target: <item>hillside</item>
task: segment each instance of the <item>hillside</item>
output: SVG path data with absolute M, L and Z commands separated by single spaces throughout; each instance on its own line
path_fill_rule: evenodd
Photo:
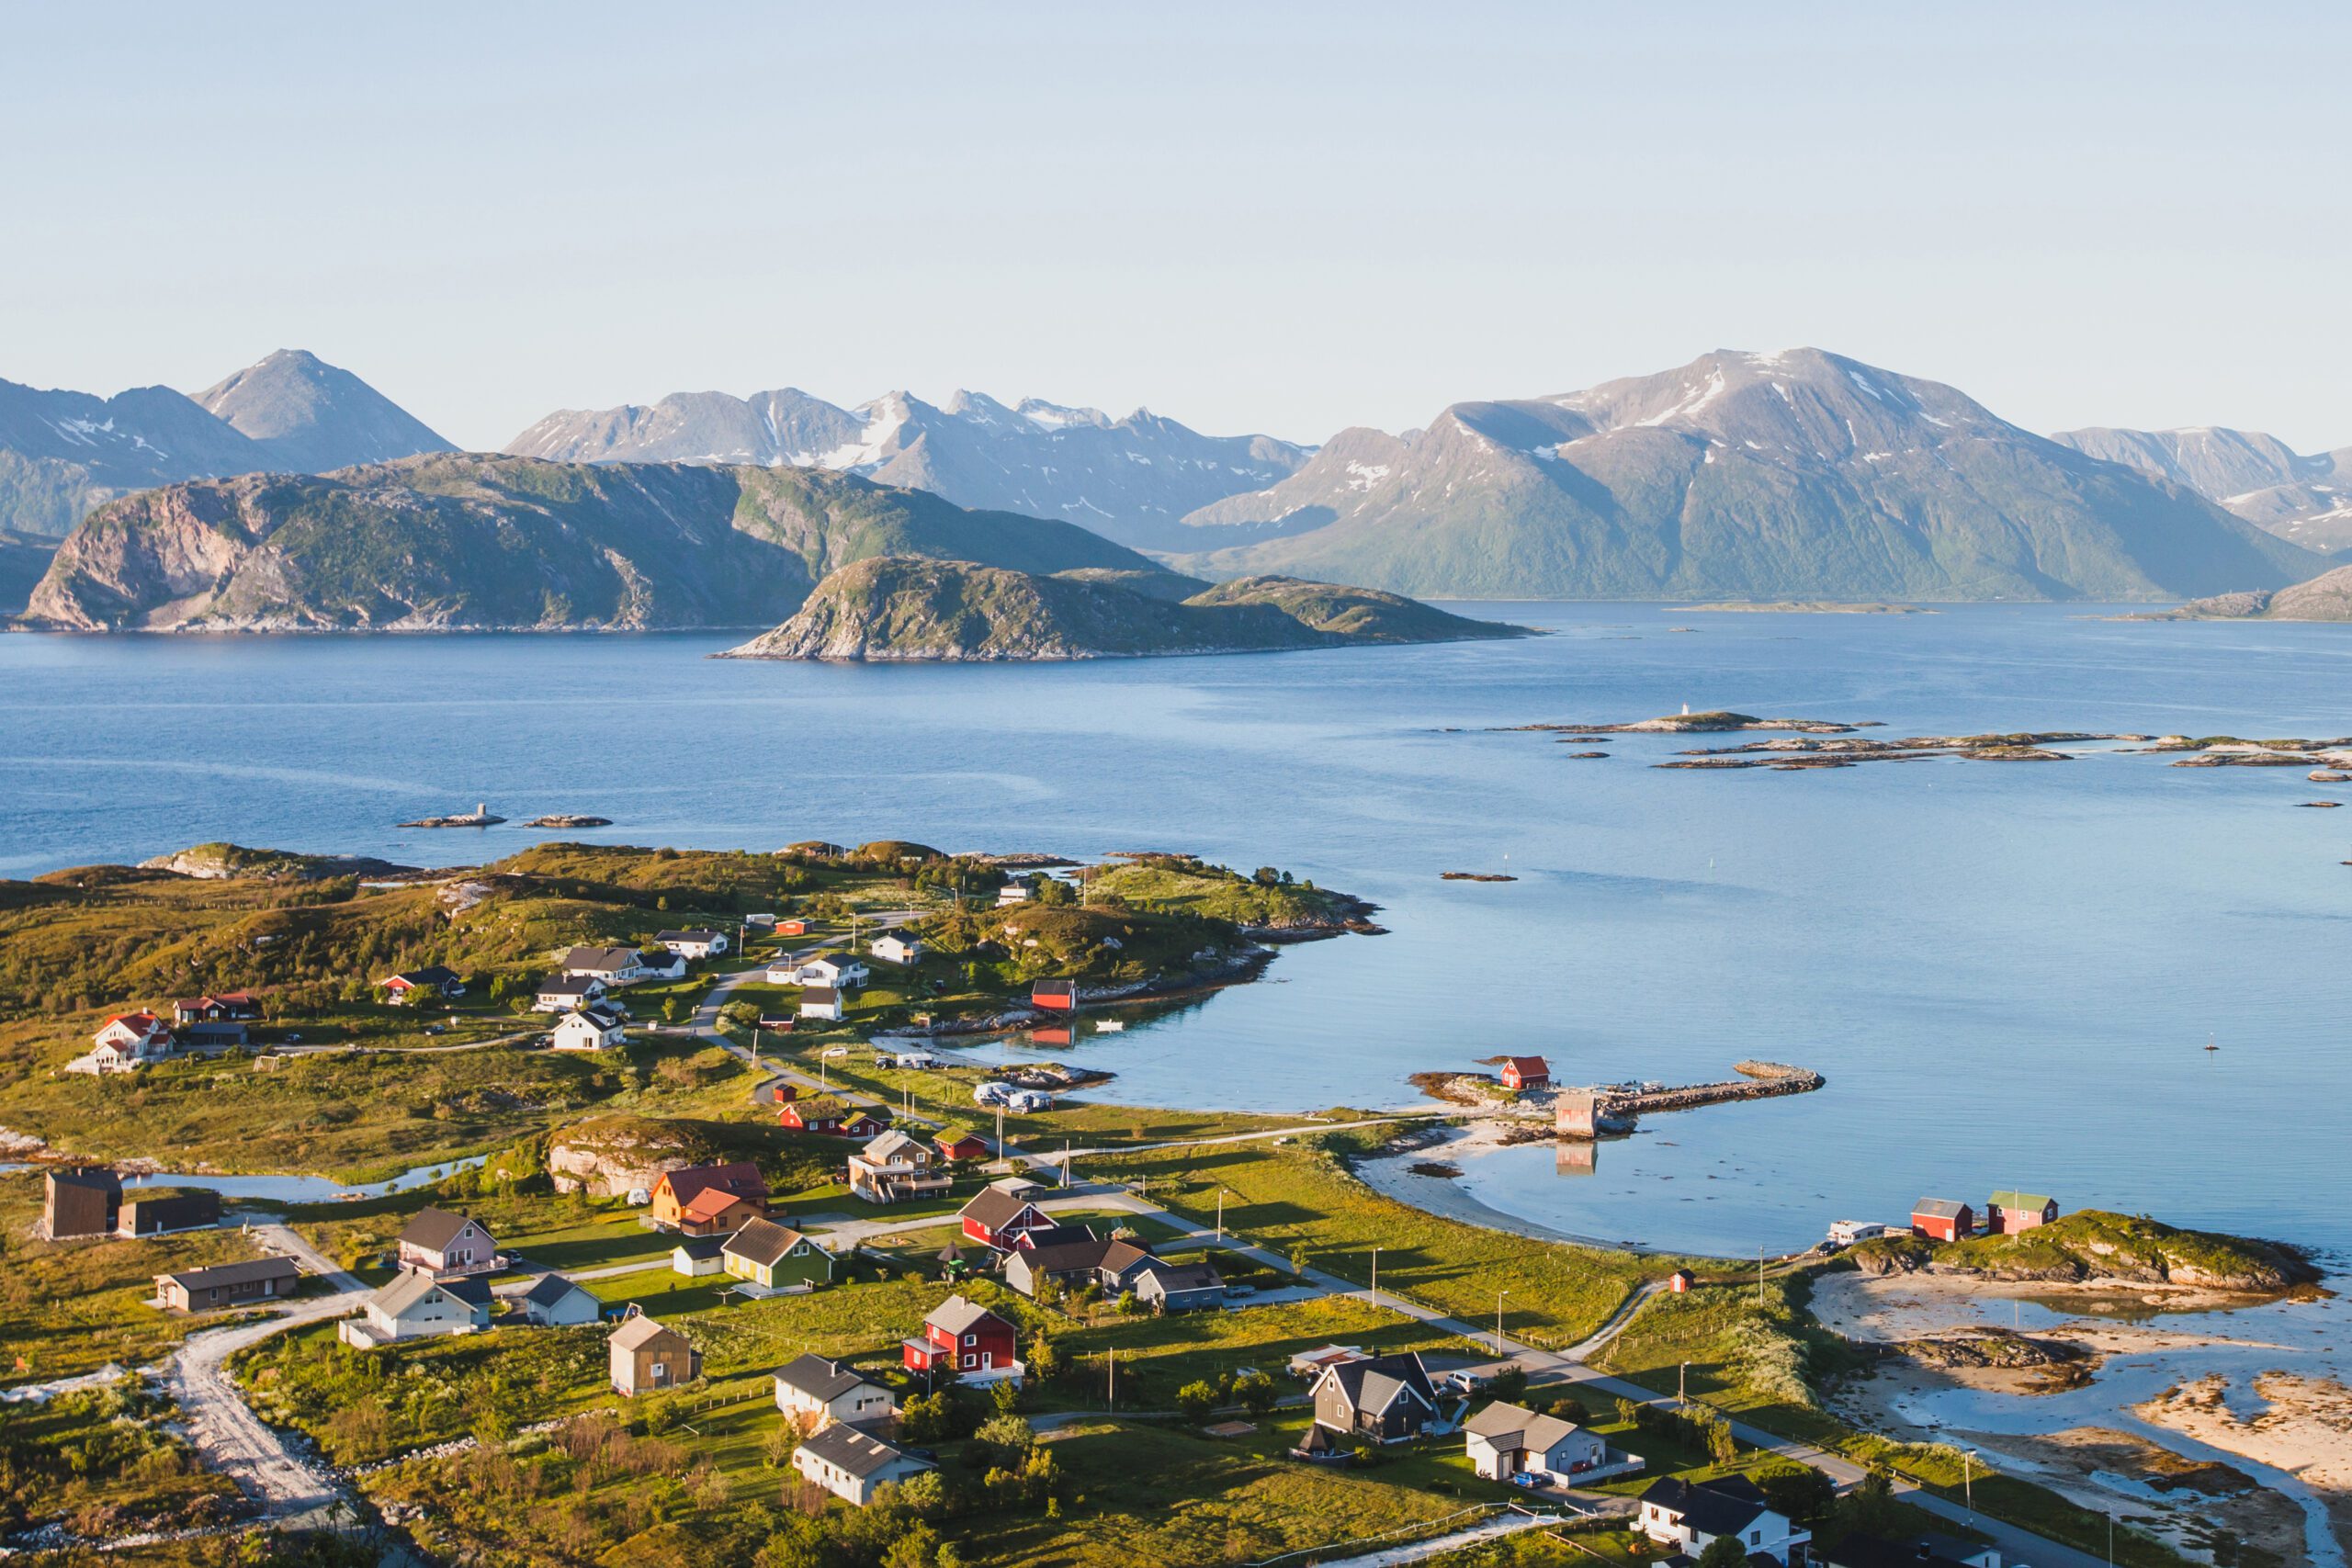
M 951 556 L 1039 572 L 1085 567 L 1150 572 L 1151 562 L 1082 529 L 1030 517 L 967 512 L 924 492 L 890 490 L 853 478 L 793 470 L 674 465 L 560 465 L 506 457 L 459 454 L 411 458 L 324 476 L 257 475 L 168 486 L 102 507 L 70 536 L 32 597 L 29 623 L 75 630 L 323 630 L 628 629 L 766 626 L 797 607 L 814 582 L 843 564 L 880 554 Z
M 2352 547 L 2352 447 L 2304 456 L 2269 434 L 2211 426 L 2152 431 L 2101 427 L 2056 433 L 2052 439 L 2095 457 L 2128 465 L 2187 486 L 2245 520 L 2311 549 L 2337 552 Z
M 1517 636 L 1521 629 L 1454 616 L 1394 595 L 1284 579 L 1255 579 L 1227 583 L 1178 602 L 1086 576 L 1047 576 L 956 561 L 884 558 L 857 562 L 823 581 L 790 621 L 723 656 L 746 659 L 950 661 L 1025 661 L 1131 656 L 1259 651 Z
M 46 571 L 56 551 L 56 540 L 40 536 L 0 530 L 0 616 L 13 615 L 26 609 L 32 591 Z
M 2263 1241 L 2176 1228 L 2147 1218 L 2086 1210 L 2015 1235 L 1986 1236 L 1956 1243 L 1931 1243 L 1905 1234 L 1860 1243 L 1845 1254 L 1866 1273 L 1928 1271 L 1971 1273 L 1996 1280 L 2073 1282 L 2109 1280 L 2222 1290 L 2274 1292 L 2317 1280 L 2320 1272 L 2296 1253 Z
M 194 401 L 261 447 L 271 468 L 301 472 L 321 472 L 422 454 L 454 451 L 453 446 L 351 372 L 326 364 L 305 350 L 280 350 L 196 395 Z
M 1272 484 L 1299 468 L 1308 449 L 1262 435 L 1211 437 L 1143 409 L 1116 421 L 1097 410 L 1062 406 L 1033 399 L 1011 407 L 981 394 L 961 390 L 938 406 L 899 390 L 849 411 L 792 388 L 736 398 L 718 392 L 674 394 L 650 405 L 558 412 L 517 435 L 505 448 L 510 453 L 571 462 L 650 461 L 814 467 L 934 491 L 963 506 L 1017 512 L 1071 522 L 1139 547 L 1177 547 L 1185 542 L 1183 513 L 1229 495 Z
M 1283 483 L 1194 511 L 1185 522 L 1204 531 L 1200 548 L 1170 554 L 1179 570 L 1216 576 L 1277 571 L 1356 581 L 1421 596 L 1493 598 L 2147 599 L 2284 584 L 2321 569 L 2320 558 L 2252 526 L 2178 484 L 2092 457 L 2006 423 L 1955 389 L 1811 348 L 1770 355 L 1716 352 L 1677 370 L 1537 400 L 1457 403 L 1410 434 L 1344 432 Z
M 129 492 L 182 480 L 272 470 L 317 471 L 357 462 L 448 449 L 447 444 L 356 377 L 299 351 L 280 351 L 193 399 L 162 386 L 136 389 L 107 399 L 69 390 L 43 390 L 0 380 L 0 529 L 62 537 L 95 506 Z
M 2156 619 L 2260 619 L 2291 621 L 2338 622 L 2352 621 L 2352 567 L 2344 567 L 2279 590 L 2242 592 L 2193 600 Z

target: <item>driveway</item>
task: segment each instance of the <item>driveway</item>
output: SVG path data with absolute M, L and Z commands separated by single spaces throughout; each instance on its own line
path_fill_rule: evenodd
M 334 1266 L 284 1224 L 272 1222 L 252 1225 L 251 1234 L 270 1250 L 288 1256 L 334 1287 L 335 1294 L 300 1300 L 268 1319 L 200 1332 L 190 1337 L 165 1365 L 166 1385 L 181 1408 L 189 1438 L 209 1466 L 231 1477 L 273 1517 L 285 1518 L 325 1506 L 342 1496 L 341 1487 L 321 1469 L 297 1455 L 280 1434 L 255 1416 L 227 1371 L 226 1363 L 236 1353 L 291 1329 L 356 1311 L 365 1286 L 358 1279 Z

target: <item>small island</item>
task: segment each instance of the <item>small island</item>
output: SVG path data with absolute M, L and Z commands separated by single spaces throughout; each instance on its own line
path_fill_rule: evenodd
M 2352 622 L 2352 566 L 2340 567 L 2308 581 L 2273 591 L 2244 591 L 2193 600 L 2170 610 L 2121 616 L 2117 619 L 2145 621 L 2261 620 L 2322 622 Z
M 401 828 L 432 829 L 482 828 L 502 824 L 506 821 L 505 818 L 489 812 L 485 804 L 479 804 L 473 812 L 428 817 L 398 824 Z
M 601 816 L 572 814 L 550 814 L 533 818 L 524 826 L 536 829 L 572 829 L 602 827 L 612 825 L 612 819 Z
M 791 619 L 758 638 L 713 657 L 743 660 L 1003 662 L 1295 650 L 1374 645 L 1502 638 L 1534 635 L 1526 628 L 1454 615 L 1397 594 L 1281 577 L 1249 578 L 1216 585 L 1170 573 L 1093 570 L 1046 575 L 965 562 L 880 556 L 849 565 L 823 579 Z

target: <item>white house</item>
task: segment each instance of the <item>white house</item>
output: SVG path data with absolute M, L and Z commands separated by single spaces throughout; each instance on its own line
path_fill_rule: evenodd
M 153 1013 L 141 1011 L 111 1016 L 95 1034 L 92 1051 L 66 1065 L 69 1072 L 99 1074 L 132 1071 L 171 1056 L 175 1043 L 170 1029 Z
M 648 976 L 641 953 L 634 947 L 576 946 L 569 950 L 561 962 L 561 971 L 566 976 L 595 978 L 610 988 L 635 984 Z
M 666 931 L 657 934 L 655 941 L 672 953 L 690 959 L 706 959 L 729 952 L 731 944 L 730 935 L 722 930 Z
M 798 1017 L 840 1022 L 845 1014 L 840 991 L 827 987 L 808 987 L 803 990 L 798 1009 Z
M 606 995 L 606 987 L 601 979 L 592 976 L 552 976 L 539 981 L 532 1004 L 534 1012 L 562 1013 L 600 1001 Z
M 921 941 L 893 931 L 876 939 L 869 944 L 869 951 L 875 958 L 901 966 L 915 964 L 922 955 L 923 946 Z
M 602 1320 L 604 1305 L 598 1297 L 560 1274 L 550 1272 L 541 1277 L 517 1301 L 524 1318 L 530 1323 L 550 1326 L 569 1326 L 594 1324 Z
M 601 1008 L 592 1007 L 567 1014 L 555 1026 L 551 1042 L 553 1048 L 560 1050 L 600 1050 L 622 1044 L 626 1039 L 623 1023 L 618 1016 Z
M 723 1250 L 728 1237 L 718 1235 L 684 1237 L 671 1254 L 673 1272 L 688 1277 L 698 1277 L 721 1273 L 724 1266 Z
M 841 989 L 864 986 L 871 978 L 868 966 L 848 953 L 833 951 L 820 953 L 798 964 L 798 984 Z
M 1695 1557 L 1718 1538 L 1735 1538 L 1752 1561 L 1759 1553 L 1786 1565 L 1793 1549 L 1810 1543 L 1810 1532 L 1793 1527 L 1791 1520 L 1770 1508 L 1758 1486 L 1742 1475 L 1698 1483 L 1665 1478 L 1655 1483 L 1641 1495 L 1637 1528 L 1653 1541 Z
M 1016 881 L 1005 883 L 998 891 L 996 902 L 999 908 L 1027 903 L 1031 896 L 1028 885 Z
M 1599 1437 L 1566 1420 L 1498 1401 L 1475 1414 L 1465 1425 L 1467 1452 L 1479 1477 L 1504 1481 L 1518 1473 L 1534 1472 L 1564 1477 L 1601 1467 L 1607 1460 L 1606 1445 Z
M 643 979 L 682 979 L 688 972 L 688 960 L 684 955 L 666 949 L 653 949 L 641 953 L 639 957 Z
M 437 1282 L 429 1271 L 404 1269 L 397 1278 L 370 1295 L 358 1316 L 343 1319 L 337 1331 L 344 1343 L 369 1349 L 398 1340 L 436 1335 L 469 1334 L 488 1325 L 489 1292 L 486 1280 Z
M 863 1506 L 870 1503 L 880 1487 L 936 1468 L 933 1463 L 849 1425 L 837 1422 L 822 1429 L 793 1452 L 793 1465 L 805 1478 L 854 1506 Z
M 816 1417 L 813 1424 L 818 1429 L 835 1422 L 865 1422 L 888 1418 L 897 1413 L 888 1390 L 855 1374 L 844 1363 L 806 1353 L 774 1371 L 775 1404 L 786 1416 Z

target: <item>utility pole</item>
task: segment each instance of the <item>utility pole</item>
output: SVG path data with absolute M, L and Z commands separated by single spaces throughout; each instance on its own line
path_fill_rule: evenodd
M 1377 1263 L 1380 1248 L 1376 1246 L 1372 1248 L 1371 1269 L 1370 1304 L 1377 1307 Z
M 1965 1505 L 1968 1515 L 1968 1522 L 1973 1524 L 1973 1461 L 1977 1450 L 1971 1449 L 1963 1451 L 1963 1478 Z
M 1106 1399 L 1106 1407 L 1115 1410 L 1115 1348 L 1107 1351 L 1108 1390 Z
M 1221 1247 L 1224 1242 L 1224 1235 L 1222 1213 L 1226 1190 L 1220 1187 L 1216 1198 L 1216 1244 Z
M 1503 1302 L 1508 1293 L 1508 1290 L 1498 1290 L 1497 1325 L 1495 1338 L 1498 1357 L 1502 1359 L 1506 1354 L 1503 1334 Z
M 1679 1363 L 1678 1373 L 1678 1383 L 1677 1404 L 1679 1408 L 1687 1405 L 1687 1371 L 1688 1364 L 1687 1360 Z

